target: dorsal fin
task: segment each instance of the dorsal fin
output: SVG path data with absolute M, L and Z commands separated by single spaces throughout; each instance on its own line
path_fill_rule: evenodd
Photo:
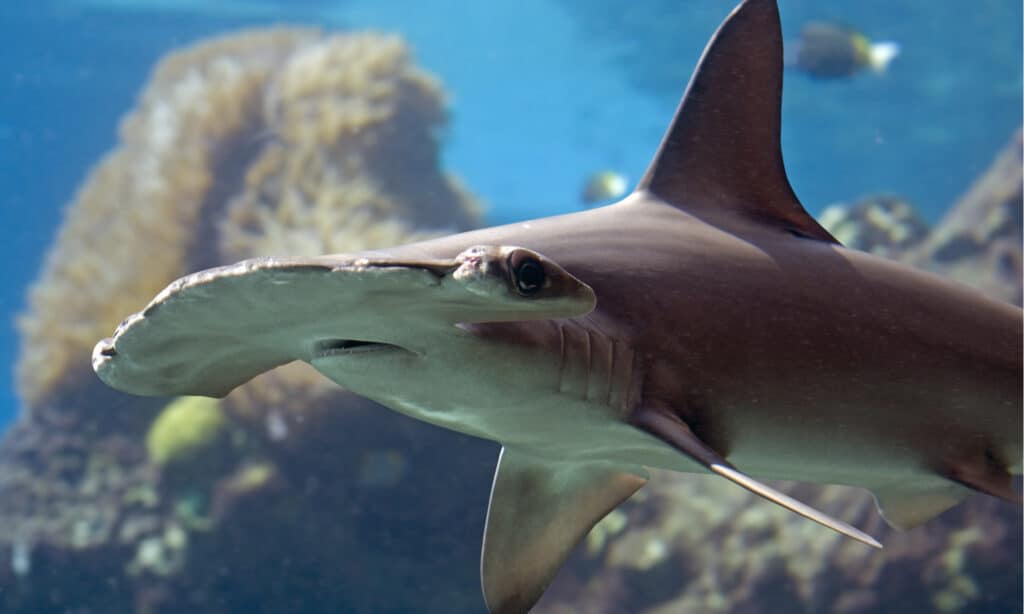
M 783 64 L 782 32 L 775 0 L 745 0 L 722 24 L 705 49 L 656 156 L 638 187 L 710 223 L 728 225 L 728 219 L 740 216 L 802 236 L 837 243 L 835 239 L 808 214 L 794 194 L 784 169 L 780 144 L 781 100 Z

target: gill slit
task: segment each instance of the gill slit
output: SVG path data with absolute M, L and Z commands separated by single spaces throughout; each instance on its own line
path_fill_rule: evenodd
M 624 349 L 625 355 L 624 359 L 625 371 L 623 375 L 623 384 L 621 408 L 624 412 L 629 410 L 631 406 L 636 402 L 633 400 L 641 398 L 642 392 L 639 388 L 642 383 L 642 379 L 637 385 L 637 390 L 634 390 L 634 375 L 637 370 L 636 366 L 637 356 L 635 351 L 627 345 Z
M 558 376 L 556 384 L 556 392 L 562 392 L 564 388 L 564 381 L 567 364 L 567 350 L 566 335 L 564 325 L 560 322 L 554 322 L 558 331 L 559 337 L 560 355 L 558 367 Z
M 586 363 L 584 372 L 583 391 L 582 396 L 584 400 L 589 400 L 589 391 L 592 377 L 593 355 L 595 344 L 592 338 L 592 332 L 590 328 L 577 323 L 577 325 L 584 330 L 587 347 L 585 351 Z

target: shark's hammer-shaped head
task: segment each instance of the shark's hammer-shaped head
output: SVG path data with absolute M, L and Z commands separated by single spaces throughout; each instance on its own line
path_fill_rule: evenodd
M 143 311 L 128 318 L 113 335 L 97 344 L 93 356 L 94 369 L 103 381 L 126 392 L 145 394 L 203 394 L 220 397 L 265 369 L 294 360 L 306 361 L 332 380 L 366 396 L 405 398 L 401 382 L 418 391 L 459 375 L 448 363 L 469 352 L 485 352 L 471 325 L 492 322 L 515 322 L 578 316 L 593 310 L 596 300 L 590 287 L 541 254 L 521 247 L 477 244 L 449 258 L 404 258 L 383 252 L 287 260 L 259 259 L 194 274 L 177 281 L 154 299 Z

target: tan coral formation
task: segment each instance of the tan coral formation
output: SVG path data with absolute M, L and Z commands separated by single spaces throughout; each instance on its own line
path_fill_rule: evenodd
M 268 84 L 268 95 L 264 101 L 263 119 L 271 140 L 255 159 L 246 176 L 243 192 L 231 201 L 221 227 L 226 261 L 259 255 L 314 255 L 368 249 L 427 237 L 422 227 L 464 228 L 475 222 L 477 212 L 458 184 L 438 171 L 437 128 L 444 119 L 443 96 L 438 82 L 409 64 L 408 50 L 398 37 L 355 33 L 327 44 L 305 47 L 294 54 Z
M 444 120 L 444 100 L 437 82 L 411 64 L 407 48 L 398 37 L 366 34 L 324 36 L 316 30 L 282 28 L 224 36 L 172 54 L 157 67 L 135 110 L 122 121 L 119 144 L 94 170 L 70 207 L 41 275 L 30 291 L 28 309 L 17 321 L 23 343 L 16 375 L 20 396 L 30 408 L 87 377 L 90 348 L 127 314 L 139 309 L 169 281 L 192 270 L 259 254 L 308 254 L 379 247 L 424 236 L 416 228 L 444 225 L 446 229 L 464 229 L 477 221 L 474 200 L 439 169 L 436 134 Z

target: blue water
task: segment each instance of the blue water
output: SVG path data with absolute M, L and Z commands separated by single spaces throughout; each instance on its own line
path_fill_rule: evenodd
M 712 30 L 731 7 L 731 2 L 704 0 L 643 3 L 649 11 L 662 4 L 673 11 L 633 31 L 615 25 L 632 4 L 621 0 L 594 0 L 586 20 L 566 1 L 359 0 L 243 3 L 239 2 L 68 1 L 7 2 L 0 11 L 0 230 L 3 244 L 0 343 L 0 423 L 11 418 L 18 407 L 11 376 L 18 346 L 12 320 L 23 307 L 26 287 L 37 274 L 67 203 L 90 168 L 115 142 L 118 118 L 130 108 L 153 63 L 170 49 L 231 28 L 287 22 L 320 24 L 328 28 L 400 31 L 411 44 L 420 65 L 439 76 L 451 97 L 451 123 L 444 142 L 446 166 L 488 204 L 489 221 L 496 223 L 575 210 L 583 177 L 608 166 L 636 180 L 654 151 L 685 83 L 658 79 L 665 64 L 681 65 L 687 75 Z M 992 0 L 968 4 L 919 0 L 821 3 L 809 0 L 784 0 L 780 3 L 787 38 L 795 37 L 803 21 L 824 17 L 855 25 L 876 39 L 898 40 L 904 50 L 885 76 L 866 75 L 838 82 L 814 81 L 797 74 L 786 74 L 783 145 L 792 183 L 809 210 L 883 191 L 906 196 L 934 220 L 987 164 L 1021 121 L 1021 3 Z

